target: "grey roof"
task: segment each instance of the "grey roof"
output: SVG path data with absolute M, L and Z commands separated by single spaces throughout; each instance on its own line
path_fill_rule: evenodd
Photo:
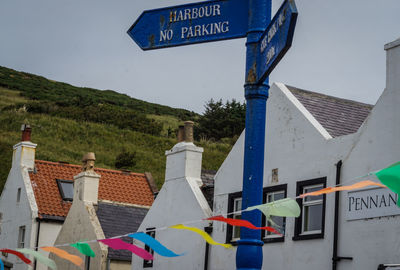
M 213 209 L 214 186 L 214 177 L 216 173 L 216 171 L 212 170 L 202 170 L 201 175 L 201 179 L 203 183 L 203 185 L 201 188 L 201 190 L 207 201 L 211 209 Z
M 148 211 L 148 209 L 136 207 L 128 206 L 124 206 L 115 204 L 99 202 L 97 211 L 97 215 L 101 226 L 106 238 L 113 237 L 119 235 L 136 232 Z M 116 260 L 131 261 L 132 255 L 131 251 L 121 250 L 116 250 L 109 248 L 108 251 L 108 258 Z M 132 243 L 132 238 L 128 237 L 124 237 L 123 240 L 127 242 Z
M 357 132 L 357 131 L 369 114 L 373 107 L 372 105 L 362 103 L 350 100 L 343 99 L 322 94 L 304 90 L 291 86 L 287 86 L 292 93 L 314 117 L 326 130 L 332 137 L 336 137 L 346 135 Z

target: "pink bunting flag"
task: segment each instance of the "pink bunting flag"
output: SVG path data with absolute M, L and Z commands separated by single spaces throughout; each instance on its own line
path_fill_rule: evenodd
M 146 260 L 152 260 L 154 259 L 153 255 L 144 249 L 141 248 L 135 245 L 127 243 L 118 238 L 114 238 L 116 239 L 109 239 L 97 240 L 100 242 L 114 249 L 119 250 L 128 250 L 135 254 L 136 255 Z

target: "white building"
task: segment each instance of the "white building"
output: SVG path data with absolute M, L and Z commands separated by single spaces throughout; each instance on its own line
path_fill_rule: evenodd
M 185 131 L 180 128 L 179 141 L 171 150 L 166 152 L 167 159 L 166 168 L 165 181 L 160 191 L 138 230 L 139 231 L 144 231 L 155 228 L 162 228 L 191 220 L 199 220 L 210 217 L 212 213 L 210 205 L 208 201 L 210 195 L 209 191 L 210 187 L 206 183 L 205 175 L 201 171 L 202 154 L 203 148 L 193 145 L 193 137 L 192 122 L 185 122 Z M 195 235 L 191 232 L 180 230 L 169 229 L 152 232 L 152 236 L 165 245 L 177 253 L 185 253 L 185 255 L 180 257 L 170 258 L 162 257 L 154 253 L 154 261 L 146 261 L 133 255 L 132 262 L 132 269 L 143 269 L 147 268 L 162 269 L 204 269 L 205 259 L 207 253 L 208 246 L 201 237 Z M 203 221 L 188 225 L 208 230 L 210 222 Z M 140 245 L 140 242 L 134 244 Z
M 400 160 L 400 109 L 398 105 L 400 100 L 400 39 L 385 46 L 387 53 L 387 82 L 386 89 L 374 107 L 363 104 L 300 90 L 279 83 L 273 84 L 270 90 L 270 97 L 267 103 L 264 178 L 265 201 L 287 197 L 293 198 L 302 193 L 328 186 L 335 186 L 338 179 L 343 184 L 369 172 L 383 168 Z M 331 194 L 302 200 L 298 200 L 302 209 L 302 215 L 298 218 L 276 218 L 275 222 L 284 226 L 284 238 L 264 234 L 263 269 L 351 269 L 376 270 L 380 264 L 400 263 L 400 209 L 395 206 L 396 195 L 385 189 L 370 189 L 362 192 L 342 192 L 337 195 L 340 200 L 338 211 L 338 222 L 335 228 L 335 195 Z M 243 157 L 244 135 L 242 135 L 219 170 L 215 179 L 214 214 L 233 212 L 240 206 L 240 191 L 242 187 Z M 210 253 L 210 269 L 235 269 L 235 252 L 212 246 Z M 238 233 L 229 226 L 219 223 L 213 223 L 213 237 L 218 241 L 231 241 Z
M 264 175 L 264 202 L 287 197 L 293 198 L 302 193 L 341 183 L 354 183 L 355 178 L 385 167 L 400 160 L 400 45 L 400 39 L 385 46 L 387 53 L 387 79 L 386 88 L 375 106 L 337 98 L 302 90 L 279 83 L 272 84 L 267 104 Z M 400 209 L 394 205 L 398 196 L 386 189 L 373 188 L 361 191 L 345 192 L 298 200 L 303 214 L 298 218 L 274 218 L 275 223 L 281 225 L 284 232 L 283 238 L 263 233 L 264 246 L 263 251 L 263 269 L 358 269 L 367 270 L 386 269 L 382 264 L 400 264 Z M 152 227 L 159 227 L 231 212 L 241 208 L 244 132 L 220 168 L 215 178 L 213 213 L 207 208 L 196 184 L 199 177 L 199 149 L 181 142 L 167 153 L 166 181 L 158 197 L 142 223 L 140 230 Z M 204 242 L 195 235 L 169 230 L 156 232 L 156 238 L 176 252 L 186 252 L 185 256 L 174 258 L 163 258 L 156 256 L 153 264 L 147 267 L 157 269 L 235 269 L 236 248 L 232 250 L 210 245 L 208 251 Z M 216 241 L 235 243 L 239 230 L 218 222 L 212 222 L 212 236 Z M 143 260 L 134 259 L 132 269 L 143 269 Z M 208 227 L 206 221 L 192 225 L 201 228 Z M 196 166 L 191 172 L 189 166 Z M 339 207 L 335 207 L 337 197 Z M 198 158 L 185 158 L 194 156 Z
M 74 176 L 80 174 L 82 166 L 69 164 L 62 162 L 50 162 L 35 159 L 36 144 L 30 141 L 31 128 L 23 125 L 22 141 L 15 145 L 12 160 L 12 166 L 0 198 L 0 248 L 14 249 L 23 247 L 28 248 L 46 246 L 53 246 L 71 207 L 73 198 L 73 188 Z M 135 232 L 139 224 L 132 223 L 127 224 L 119 222 L 117 226 L 107 225 L 116 209 L 129 209 L 133 211 L 132 207 L 141 208 L 135 213 L 146 211 L 151 205 L 153 201 L 153 193 L 156 188 L 150 173 L 145 174 L 96 168 L 95 172 L 100 175 L 97 208 L 103 234 L 109 237 L 127 230 Z M 110 265 L 113 261 L 117 264 L 130 264 L 131 255 L 121 252 L 110 252 L 106 250 L 105 257 Z M 2 260 L 13 265 L 11 269 L 26 270 L 31 268 L 13 255 L 0 254 Z M 48 269 L 44 265 L 34 262 L 34 270 Z M 121 203 L 125 207 L 116 207 Z M 89 269 L 98 269 L 93 267 Z

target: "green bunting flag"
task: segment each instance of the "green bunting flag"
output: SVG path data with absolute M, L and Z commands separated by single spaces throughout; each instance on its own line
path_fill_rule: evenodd
M 377 172 L 375 172 L 375 174 L 379 180 L 391 190 L 397 194 L 398 194 L 397 206 L 400 207 L 400 162 L 398 162 L 388 167 Z
M 84 255 L 91 257 L 95 257 L 95 253 L 94 252 L 89 245 L 90 244 L 84 243 L 76 242 L 78 243 L 71 244 L 69 245 L 75 248 L 81 253 Z
M 245 211 L 249 211 L 257 209 L 261 211 L 269 220 L 270 216 L 291 217 L 297 217 L 299 216 L 301 211 L 299 206 L 297 202 L 293 199 L 289 198 L 284 198 L 286 199 L 283 199 L 268 203 L 260 205 L 249 207 Z

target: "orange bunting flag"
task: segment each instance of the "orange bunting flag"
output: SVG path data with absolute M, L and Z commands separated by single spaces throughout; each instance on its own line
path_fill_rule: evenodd
M 333 192 L 349 190 L 360 189 L 369 186 L 377 186 L 381 187 L 386 188 L 386 186 L 369 180 L 365 180 L 367 181 L 363 181 L 353 184 L 353 185 L 338 187 L 329 187 L 316 191 L 307 193 L 300 195 L 300 199 L 308 196 L 317 196 L 325 194 L 333 193 Z
M 42 250 L 53 253 L 62 258 L 71 262 L 79 267 L 83 265 L 83 259 L 78 256 L 70 254 L 67 252 L 61 249 L 54 247 L 41 247 Z
M 207 220 L 224 222 L 228 224 L 233 226 L 244 227 L 255 230 L 265 230 L 273 233 L 282 236 L 277 230 L 273 228 L 268 226 L 264 227 L 257 227 L 255 226 L 250 222 L 246 220 L 240 220 L 236 219 L 226 218 L 222 216 L 214 216 L 216 217 L 212 217 L 205 219 Z

